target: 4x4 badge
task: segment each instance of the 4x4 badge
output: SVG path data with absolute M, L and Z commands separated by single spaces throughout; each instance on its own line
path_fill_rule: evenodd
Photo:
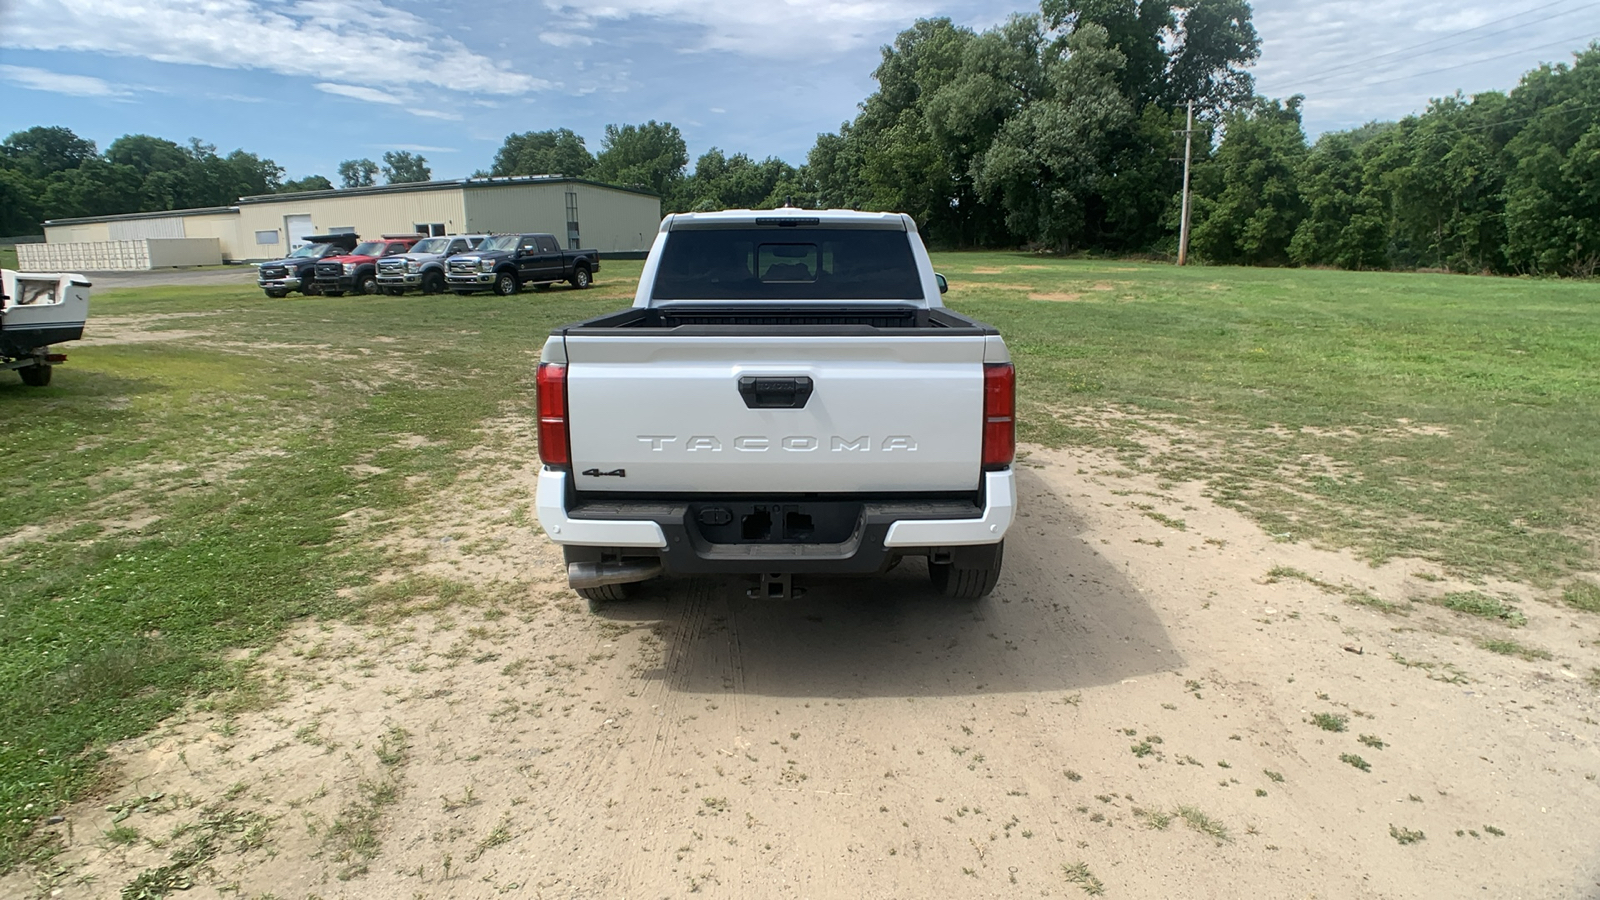
M 620 468 L 609 471 L 602 472 L 597 467 L 582 471 L 582 475 L 590 477 L 626 477 L 626 469 Z

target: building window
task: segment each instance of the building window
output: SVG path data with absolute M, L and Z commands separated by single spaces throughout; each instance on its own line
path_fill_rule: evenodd
M 426 236 L 442 236 L 446 234 L 446 226 L 442 223 L 425 224 L 419 223 L 413 226 L 414 233 L 420 234 Z
M 279 232 L 275 229 L 270 230 L 260 230 L 255 232 L 255 243 L 258 245 L 275 245 L 279 243 Z
M 356 230 L 354 227 L 350 226 L 331 227 L 328 231 L 329 234 L 355 234 Z

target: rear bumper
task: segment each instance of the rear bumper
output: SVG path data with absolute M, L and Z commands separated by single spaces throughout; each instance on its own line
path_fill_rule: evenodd
M 981 505 L 962 501 L 883 500 L 862 503 L 851 536 L 838 543 L 714 543 L 707 541 L 691 512 L 692 501 L 629 501 L 575 505 L 572 498 L 569 473 L 547 468 L 539 476 L 536 505 L 541 524 L 553 540 L 568 547 L 592 548 L 600 556 L 659 558 L 664 570 L 673 573 L 748 573 L 871 574 L 885 570 L 896 558 L 993 545 L 1002 540 L 1014 518 L 1016 502 L 1015 480 L 1011 470 L 985 473 Z

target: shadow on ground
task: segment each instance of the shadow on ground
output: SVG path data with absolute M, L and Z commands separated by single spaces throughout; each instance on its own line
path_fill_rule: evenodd
M 1025 469 L 1018 477 L 1023 508 L 1031 513 L 1008 534 L 1004 575 L 995 593 L 978 602 L 952 601 L 933 595 L 922 560 L 907 560 L 885 577 L 872 579 L 810 579 L 803 599 L 783 602 L 747 599 L 744 592 L 752 582 L 734 578 L 667 579 L 649 586 L 638 599 L 601 608 L 598 614 L 617 621 L 654 622 L 666 645 L 663 665 L 645 675 L 666 680 L 671 690 L 718 693 L 730 690 L 757 695 L 838 698 L 950 695 L 1068 691 L 1179 668 L 1184 665 L 1149 602 L 1134 585 L 1079 537 L 1083 529 L 1068 503 L 1050 491 L 1037 476 Z

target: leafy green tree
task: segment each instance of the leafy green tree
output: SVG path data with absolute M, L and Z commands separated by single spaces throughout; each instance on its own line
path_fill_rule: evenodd
M 595 166 L 595 158 L 588 150 L 582 137 L 567 128 L 559 128 L 550 130 L 509 134 L 497 152 L 489 175 L 497 176 L 553 174 L 573 177 L 586 175 Z
M 115 214 L 139 210 L 143 184 L 137 170 L 130 166 L 109 163 L 97 156 L 84 159 L 77 167 L 60 171 L 46 185 L 40 204 L 47 218 L 64 218 Z
M 652 120 L 642 125 L 606 125 L 602 147 L 590 176 L 599 181 L 620 186 L 638 185 L 655 192 L 664 198 L 672 197 L 683 177 L 688 161 L 686 144 L 679 130 L 670 123 Z
M 114 164 L 131 166 L 145 177 L 157 172 L 174 172 L 183 170 L 193 161 L 193 157 L 186 149 L 173 141 L 142 134 L 123 135 L 111 143 L 105 151 L 105 159 Z
M 387 184 L 418 183 L 431 181 L 431 170 L 427 165 L 426 158 L 408 151 L 386 151 L 383 156 L 383 174 Z
M 1042 0 L 1041 11 L 1047 28 L 1067 34 L 1092 23 L 1106 29 L 1108 45 L 1122 53 L 1126 61 L 1118 77 L 1124 94 L 1139 110 L 1150 104 L 1176 108 L 1193 99 L 1206 118 L 1213 118 L 1253 98 L 1253 80 L 1246 70 L 1260 55 L 1260 41 L 1252 21 L 1252 9 L 1245 0 Z
M 1194 181 L 1192 246 L 1196 253 L 1210 262 L 1276 266 L 1290 262 L 1289 246 L 1305 213 L 1297 176 L 1307 152 L 1300 111 L 1301 97 L 1297 95 L 1283 102 L 1258 98 L 1249 105 L 1229 112 L 1223 118 L 1224 138 L 1214 156 L 1195 168 Z
M 791 192 L 797 174 L 794 168 L 781 160 L 772 157 L 757 163 L 743 153 L 728 157 L 719 149 L 714 147 L 697 159 L 693 174 L 684 180 L 673 207 L 686 211 L 707 211 L 738 208 L 769 208 L 781 205 L 785 198 L 779 186 L 789 186 Z
M 339 165 L 337 172 L 343 188 L 369 187 L 376 184 L 376 178 L 379 172 L 379 166 L 370 159 L 363 158 L 342 161 Z
M 35 235 L 43 232 L 40 223 L 44 220 L 38 200 L 42 192 L 41 184 L 22 170 L 0 166 L 0 235 L 7 236 Z
M 325 176 L 313 174 L 303 178 L 284 182 L 280 188 L 280 193 L 333 190 L 333 185 Z
M 1289 256 L 1294 263 L 1302 265 L 1333 265 L 1349 269 L 1385 268 L 1388 264 L 1388 220 L 1383 199 L 1367 182 L 1365 156 L 1360 148 L 1360 138 L 1349 131 L 1324 134 L 1312 147 L 1298 174 L 1298 188 L 1307 210 L 1290 243 Z
M 1508 166 L 1505 188 L 1506 255 L 1511 269 L 1527 272 L 1589 276 L 1600 274 L 1600 111 L 1594 99 L 1600 96 L 1600 43 L 1593 43 L 1569 65 L 1543 66 L 1525 75 L 1506 107 L 1507 119 L 1521 119 L 1516 136 L 1508 136 L 1505 144 Z
M 1067 56 L 1049 68 L 1043 95 L 1009 118 L 975 168 L 979 191 L 1001 199 L 1011 231 L 1029 242 L 1064 251 L 1084 245 L 1089 225 L 1089 202 L 1116 173 L 1106 165 L 1112 156 L 1111 138 L 1137 121 L 1130 101 L 1121 93 L 1118 77 L 1127 59 L 1109 44 L 1108 32 L 1102 26 L 1091 24 L 1074 30 L 1067 40 Z
M 41 178 L 76 168 L 86 161 L 98 157 L 94 142 L 80 138 L 69 129 L 61 126 L 36 126 L 10 134 L 0 146 L 0 159 L 4 159 L 9 167 L 20 169 L 33 178 Z

